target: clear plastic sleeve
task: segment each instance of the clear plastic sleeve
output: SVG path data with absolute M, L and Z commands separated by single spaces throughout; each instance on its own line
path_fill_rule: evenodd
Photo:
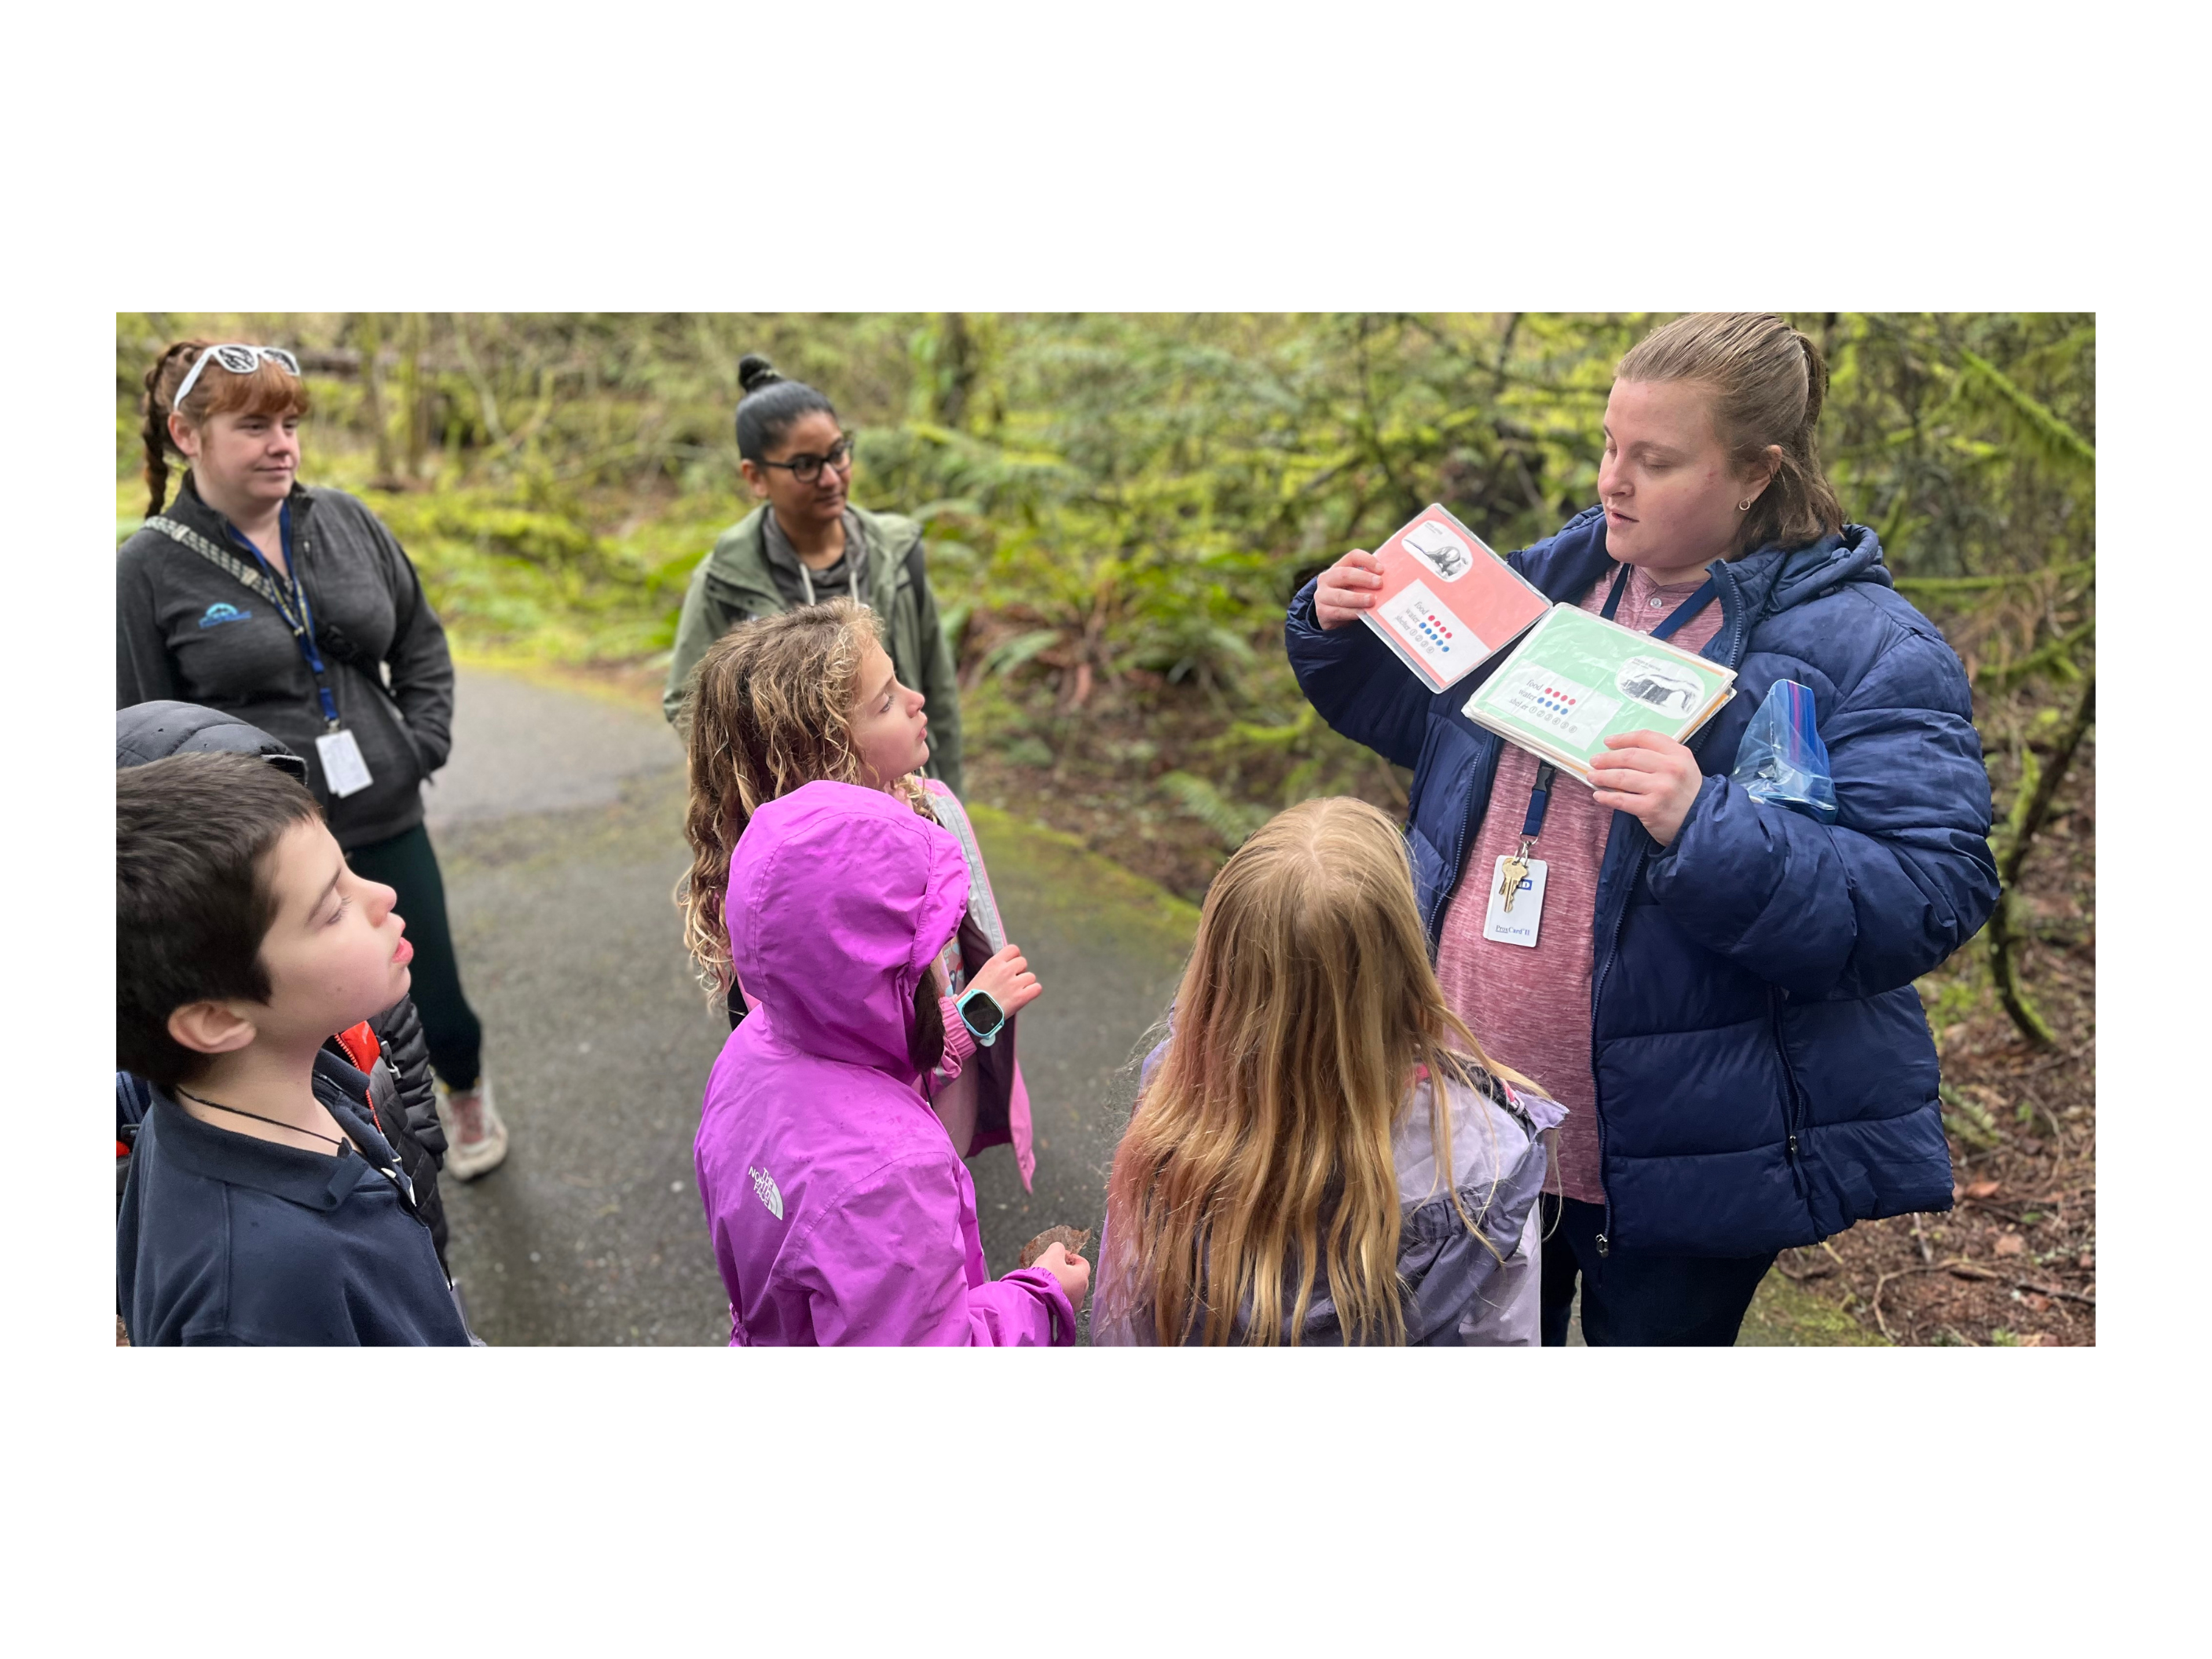
M 1829 769 L 1829 758 L 1817 727 L 1814 696 L 1808 688 L 1790 679 L 1777 680 L 1752 719 L 1741 740 L 1731 776 L 1753 799 L 1799 811 L 1826 825 L 1835 823 L 1838 813 L 1836 796 Z

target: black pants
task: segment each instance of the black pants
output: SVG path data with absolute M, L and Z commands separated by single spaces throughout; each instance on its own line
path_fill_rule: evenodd
M 1540 1328 L 1543 1346 L 1565 1346 L 1578 1277 L 1583 1335 L 1589 1346 L 1731 1346 L 1757 1287 L 1777 1257 L 1775 1253 L 1742 1258 L 1705 1258 L 1652 1255 L 1614 1248 L 1601 1257 L 1595 1242 L 1604 1224 L 1604 1206 L 1546 1194 L 1542 1199 L 1545 1237 L 1541 1255 Z
M 397 907 L 406 923 L 406 936 L 414 946 L 410 993 L 419 1015 L 432 1068 L 451 1091 L 465 1092 L 479 1081 L 481 1027 L 463 992 L 452 943 L 441 872 L 426 827 L 419 825 L 398 836 L 347 851 L 347 860 L 356 874 L 393 888 L 398 895 Z

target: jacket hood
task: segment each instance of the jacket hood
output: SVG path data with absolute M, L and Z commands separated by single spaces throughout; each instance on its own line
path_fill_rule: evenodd
M 754 607 L 781 611 L 784 603 L 775 580 L 767 549 L 766 524 L 769 508 L 764 502 L 720 536 L 705 561 L 706 574 L 732 595 L 750 601 Z M 906 516 L 863 508 L 848 500 L 847 512 L 859 520 L 867 548 L 869 562 L 860 579 L 867 603 L 888 615 L 897 572 L 921 538 L 921 524 Z
M 1845 525 L 1840 532 L 1794 550 L 1761 549 L 1734 562 L 1730 568 L 1746 589 L 1771 593 L 1763 612 L 1771 615 L 1791 609 L 1842 583 L 1864 580 L 1885 586 L 1893 586 L 1876 532 L 1864 526 Z
M 732 856 L 725 915 L 735 971 L 769 1013 L 770 1030 L 782 1043 L 820 1057 L 910 1077 L 908 1035 L 915 984 L 957 928 L 968 902 L 969 877 L 959 842 L 952 834 L 885 793 L 820 780 L 762 806 L 753 814 Z
M 116 715 L 116 766 L 119 769 L 142 765 L 179 753 L 227 752 L 258 756 L 305 783 L 308 772 L 304 760 L 276 738 L 234 715 L 198 705 L 174 701 L 152 701 L 119 709 Z

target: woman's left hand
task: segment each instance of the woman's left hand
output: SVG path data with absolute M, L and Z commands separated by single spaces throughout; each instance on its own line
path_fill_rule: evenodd
M 1685 745 L 1655 732 L 1638 731 L 1608 736 L 1605 740 L 1608 751 L 1591 761 L 1595 799 L 1599 806 L 1626 811 L 1640 819 L 1648 833 L 1662 847 L 1672 844 L 1702 786 L 1703 777 L 1694 754 Z

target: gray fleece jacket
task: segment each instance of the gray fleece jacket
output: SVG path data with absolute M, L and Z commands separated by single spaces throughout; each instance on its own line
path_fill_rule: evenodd
M 141 528 L 117 554 L 118 709 L 155 700 L 195 703 L 233 714 L 276 738 L 307 763 L 308 781 L 341 848 L 349 850 L 400 836 L 422 822 L 420 786 L 447 758 L 455 680 L 444 632 L 402 547 L 362 503 L 337 490 L 295 486 L 290 500 L 295 560 L 307 592 L 342 724 L 354 733 L 373 782 L 342 800 L 330 795 L 314 742 L 325 729 L 313 678 L 286 624 L 269 604 L 191 549 L 155 528 Z M 232 546 L 223 519 L 198 496 L 189 475 L 163 514 L 226 549 Z

